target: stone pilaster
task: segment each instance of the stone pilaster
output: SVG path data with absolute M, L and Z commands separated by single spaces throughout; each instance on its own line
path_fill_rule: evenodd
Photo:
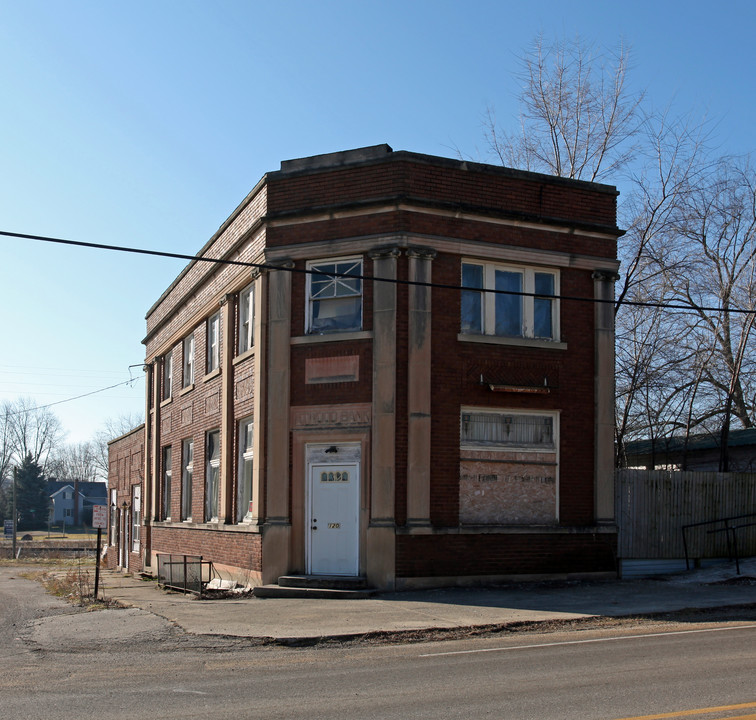
M 235 346 L 236 295 L 226 293 L 220 301 L 221 309 L 221 414 L 220 437 L 221 441 L 220 458 L 218 513 L 218 522 L 223 523 L 233 522 L 232 509 L 233 485 L 233 438 L 235 433 L 234 424 L 234 374 L 233 361 Z
M 265 421 L 264 410 L 266 406 L 267 388 L 264 382 L 267 365 L 267 291 L 267 273 L 256 269 L 252 271 L 254 299 L 254 322 L 253 335 L 255 351 L 255 366 L 253 395 L 254 399 L 253 420 L 253 473 L 252 496 L 253 500 L 252 523 L 259 524 L 265 516 L 264 478 L 265 466 L 265 452 L 266 436 L 264 431 Z
M 265 519 L 262 548 L 263 556 L 263 583 L 271 583 L 288 571 L 290 554 L 291 530 L 289 514 L 289 442 L 290 384 L 291 295 L 292 279 L 290 271 L 275 269 L 268 272 L 268 302 L 267 395 L 268 401 L 266 411 L 266 445 L 265 490 L 266 494 Z M 286 268 L 294 267 L 292 262 L 278 262 L 279 266 Z
M 614 270 L 597 269 L 593 274 L 595 306 L 594 313 L 595 331 L 595 430 L 594 471 L 594 497 L 595 519 L 597 524 L 611 524 L 615 523 L 614 510 L 614 435 L 615 372 L 614 293 L 614 284 L 619 277 Z
M 396 402 L 396 315 L 397 295 L 395 282 L 381 282 L 380 278 L 395 280 L 397 276 L 397 262 L 400 252 L 398 248 L 382 248 L 370 252 L 369 256 L 373 261 L 373 329 L 373 388 L 370 520 L 367 536 L 367 570 L 369 582 L 377 587 L 393 587 L 395 571 L 395 452 Z
M 409 285 L 408 318 L 408 442 L 407 505 L 407 525 L 415 529 L 430 528 L 431 423 L 431 288 L 423 285 Z M 409 267 L 409 281 L 428 284 L 431 280 L 431 264 L 436 255 L 435 250 L 409 248 L 407 252 Z

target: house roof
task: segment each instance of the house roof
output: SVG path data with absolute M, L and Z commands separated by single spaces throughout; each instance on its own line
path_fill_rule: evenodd
M 105 482 L 79 482 L 78 489 L 81 496 L 85 498 L 107 498 L 107 486 Z M 74 489 L 74 481 L 68 481 L 48 480 L 48 491 L 51 496 L 55 495 L 64 489 Z
M 686 441 L 685 436 L 673 436 L 666 438 L 648 439 L 632 441 L 626 444 L 625 449 L 627 455 L 636 456 L 645 455 L 655 452 L 675 453 L 682 452 L 685 447 Z M 719 433 L 692 434 L 687 440 L 687 451 L 702 451 L 719 448 L 721 445 Z M 756 446 L 756 428 L 746 429 L 730 430 L 727 447 Z

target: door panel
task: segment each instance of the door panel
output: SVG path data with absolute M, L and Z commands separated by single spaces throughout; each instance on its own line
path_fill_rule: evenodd
M 310 469 L 309 546 L 308 571 L 312 574 L 323 574 L 353 576 L 359 573 L 359 543 L 358 520 L 359 496 L 359 464 L 311 464 Z

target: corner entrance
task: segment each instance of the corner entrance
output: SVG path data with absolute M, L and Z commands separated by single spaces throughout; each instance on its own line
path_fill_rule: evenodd
M 360 447 L 352 444 L 333 446 L 308 446 L 307 451 L 308 494 L 306 528 L 307 574 L 354 576 L 359 574 Z

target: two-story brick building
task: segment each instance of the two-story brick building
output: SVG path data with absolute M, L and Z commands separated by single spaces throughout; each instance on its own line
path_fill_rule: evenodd
M 157 553 L 202 554 L 222 574 L 251 584 L 272 583 L 285 574 L 363 577 L 374 587 L 389 588 L 487 580 L 511 576 L 613 571 L 616 533 L 613 515 L 613 291 L 617 268 L 616 188 L 480 164 L 393 150 L 385 145 L 282 162 L 280 171 L 267 173 L 146 315 L 147 422 L 140 436 L 144 446 L 139 563 L 154 573 Z

